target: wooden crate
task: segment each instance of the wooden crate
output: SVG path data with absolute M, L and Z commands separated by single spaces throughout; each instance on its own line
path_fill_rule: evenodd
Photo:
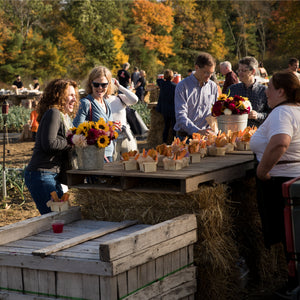
M 192 299 L 196 289 L 196 268 L 193 264 L 193 245 L 197 239 L 197 230 L 196 217 L 192 215 L 185 215 L 154 225 L 137 224 L 133 221 L 112 222 L 81 220 L 80 209 L 73 207 L 67 211 L 50 213 L 45 215 L 0 228 L 0 299 L 14 300 L 23 299 L 92 299 L 107 300 L 124 299 L 128 300 L 139 299 Z M 64 231 L 60 234 L 53 234 L 50 223 L 55 219 L 61 219 L 65 221 Z

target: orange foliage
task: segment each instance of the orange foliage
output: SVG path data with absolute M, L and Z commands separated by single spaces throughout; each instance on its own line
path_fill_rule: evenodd
M 173 15 L 172 8 L 161 3 L 157 3 L 146 0 L 136 0 L 132 10 L 135 22 L 138 27 L 137 33 L 140 38 L 143 42 L 146 48 L 150 50 L 155 50 L 162 55 L 166 57 L 173 54 L 172 48 L 173 44 L 172 38 L 170 34 L 172 30 L 173 26 Z

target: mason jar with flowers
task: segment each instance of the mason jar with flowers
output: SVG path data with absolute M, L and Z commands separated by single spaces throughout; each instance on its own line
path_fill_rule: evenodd
M 216 117 L 218 125 L 218 130 L 227 133 L 228 130 L 235 131 L 243 130 L 247 127 L 248 115 L 252 109 L 251 103 L 248 98 L 236 95 L 233 97 L 227 97 L 229 96 L 222 93 L 214 104 L 212 108 L 212 116 Z
M 113 140 L 117 138 L 118 134 L 112 121 L 105 122 L 103 118 L 100 118 L 98 122 L 90 121 L 81 123 L 78 127 L 73 127 L 68 131 L 67 136 L 68 143 L 75 146 L 75 153 L 76 151 L 78 169 L 88 170 L 103 169 L 104 163 L 104 150 L 111 142 Z

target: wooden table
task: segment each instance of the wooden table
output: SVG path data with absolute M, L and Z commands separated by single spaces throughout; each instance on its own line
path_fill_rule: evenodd
M 67 172 L 69 186 L 84 189 L 97 189 L 102 190 L 125 191 L 160 193 L 183 194 L 192 192 L 197 190 L 201 184 L 213 181 L 217 183 L 229 182 L 235 179 L 242 178 L 250 171 L 254 171 L 255 165 L 254 156 L 251 151 L 235 151 L 230 154 L 226 154 L 226 156 L 212 157 L 205 157 L 198 163 L 191 164 L 187 167 L 176 171 L 167 171 L 158 166 L 157 172 L 145 173 L 138 171 L 125 171 L 121 162 L 117 162 L 105 164 L 103 170 L 88 171 L 82 170 L 71 170 Z M 92 175 L 96 183 L 88 184 L 86 178 Z

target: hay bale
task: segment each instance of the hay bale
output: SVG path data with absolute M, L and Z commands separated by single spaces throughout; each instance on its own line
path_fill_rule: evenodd
M 155 107 L 153 108 L 152 108 L 150 112 L 150 116 L 151 120 L 150 127 L 147 138 L 147 142 L 149 147 L 151 148 L 155 148 L 158 145 L 162 144 L 162 138 L 164 126 L 164 120 L 162 114 L 156 111 Z
M 127 192 L 101 191 L 101 195 L 98 190 L 76 190 L 75 197 L 76 203 L 82 206 L 82 213 L 84 218 L 98 220 L 115 221 L 119 222 L 127 219 L 138 219 L 140 223 L 149 224 L 155 224 L 175 217 L 187 213 L 192 213 L 196 215 L 198 224 L 198 241 L 194 249 L 195 262 L 198 267 L 198 299 L 239 299 L 240 290 L 239 271 L 236 263 L 239 257 L 238 248 L 232 236 L 232 207 L 228 199 L 227 186 L 219 184 L 211 186 L 204 185 L 196 192 L 185 195 L 160 194 Z

